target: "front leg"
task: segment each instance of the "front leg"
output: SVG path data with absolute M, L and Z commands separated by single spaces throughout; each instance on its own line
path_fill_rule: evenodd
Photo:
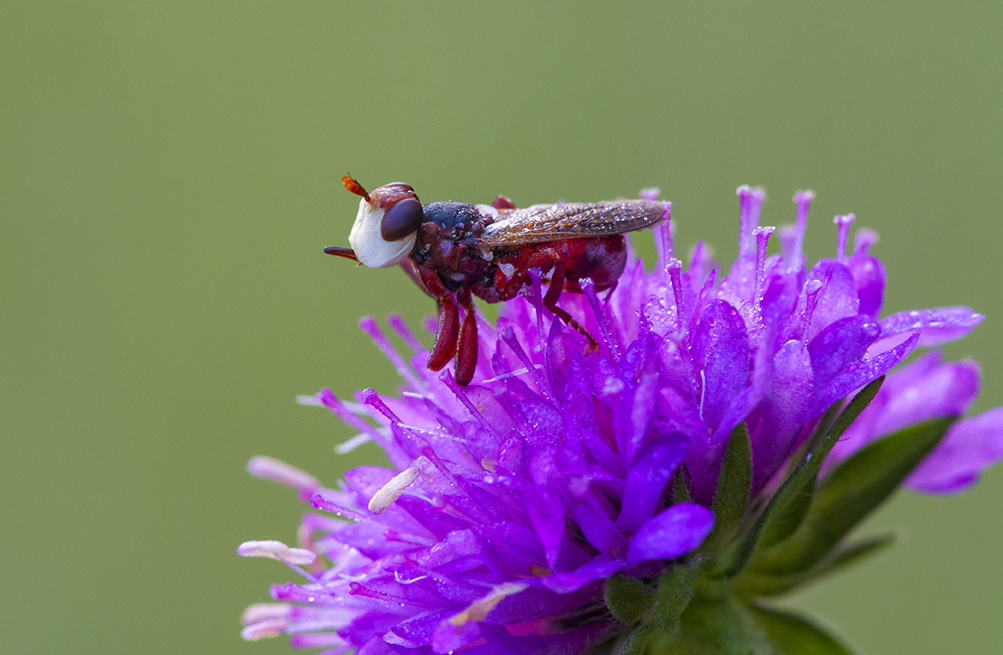
M 423 267 L 416 267 L 419 285 L 431 296 L 436 299 L 438 312 L 438 322 L 435 341 L 431 350 L 427 365 L 429 370 L 438 371 L 446 365 L 456 352 L 459 329 L 459 322 L 458 311 L 454 295 L 443 284 L 435 272 Z
M 456 351 L 455 378 L 457 383 L 462 386 L 469 384 L 475 372 L 478 354 L 478 344 L 475 312 L 470 292 L 466 289 L 461 289 L 455 296 L 464 310 L 465 315 L 459 335 Z
M 437 299 L 438 307 L 438 322 L 435 341 L 429 356 L 427 366 L 429 370 L 437 371 L 443 368 L 453 356 L 456 351 L 459 329 L 458 310 L 453 296 L 448 294 Z

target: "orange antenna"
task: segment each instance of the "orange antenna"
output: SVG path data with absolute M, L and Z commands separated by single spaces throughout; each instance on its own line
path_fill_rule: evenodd
M 347 175 L 342 178 L 342 182 L 347 190 L 364 198 L 367 202 L 371 202 L 371 199 L 368 193 L 350 174 L 346 173 Z

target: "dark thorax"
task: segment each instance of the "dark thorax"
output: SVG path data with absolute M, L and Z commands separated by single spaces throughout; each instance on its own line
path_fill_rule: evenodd
M 463 202 L 448 201 L 428 204 L 424 206 L 425 221 L 418 230 L 418 237 L 410 256 L 418 267 L 434 271 L 449 290 L 454 291 L 462 287 L 473 287 L 493 278 L 495 265 L 493 249 L 478 247 L 475 242 L 486 226 L 493 222 L 492 216 L 478 211 L 474 206 Z

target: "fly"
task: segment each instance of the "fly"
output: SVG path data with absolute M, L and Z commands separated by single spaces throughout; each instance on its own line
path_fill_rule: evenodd
M 537 268 L 550 283 L 542 301 L 545 307 L 588 339 L 590 349 L 598 349 L 598 343 L 586 329 L 557 304 L 563 290 L 580 293 L 579 279 L 590 278 L 596 290 L 612 288 L 624 270 L 627 256 L 625 233 L 654 226 L 668 214 L 670 203 L 647 200 L 628 200 L 593 203 L 557 203 L 518 208 L 507 198 L 500 195 L 491 206 L 449 201 L 422 205 L 411 185 L 393 182 L 368 192 L 348 174 L 341 180 L 347 189 L 361 197 L 358 213 L 349 237 L 350 248 L 334 246 L 324 249 L 329 254 L 347 258 L 369 267 L 387 267 L 400 264 L 438 305 L 438 326 L 427 366 L 437 372 L 455 357 L 455 380 L 462 386 L 470 383 L 477 363 L 477 332 L 472 296 L 494 304 L 528 293 L 532 286 L 531 269 Z M 461 324 L 458 308 L 465 310 Z

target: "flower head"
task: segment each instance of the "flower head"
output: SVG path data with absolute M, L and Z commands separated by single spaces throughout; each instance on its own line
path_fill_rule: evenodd
M 423 367 L 427 352 L 398 317 L 389 322 L 412 351 L 409 358 L 397 354 L 372 318 L 361 324 L 400 372 L 404 384 L 396 398 L 368 389 L 346 403 L 326 389 L 306 402 L 323 406 L 360 432 L 343 450 L 372 439 L 385 450 L 392 467 L 364 466 L 351 470 L 334 490 L 286 465 L 260 457 L 251 462 L 251 472 L 292 485 L 315 510 L 302 521 L 299 549 L 276 542 L 248 542 L 240 553 L 278 558 L 300 571 L 305 581 L 272 587 L 277 605 L 252 606 L 244 616 L 246 638 L 290 633 L 296 646 L 365 653 L 422 652 L 519 653 L 576 653 L 614 643 L 650 615 L 670 639 L 666 616 L 683 614 L 655 600 L 658 585 L 682 584 L 691 597 L 697 577 L 727 581 L 747 596 L 793 586 L 791 574 L 807 579 L 835 553 L 844 531 L 807 559 L 804 549 L 819 548 L 817 535 L 802 536 L 801 517 L 784 531 L 775 516 L 792 517 L 790 484 L 814 485 L 824 458 L 826 480 L 882 437 L 928 419 L 955 416 L 967 410 L 978 389 L 978 369 L 970 362 L 945 363 L 933 352 L 890 375 L 868 409 L 843 401 L 883 376 L 917 349 L 964 336 L 984 318 L 963 306 L 881 315 L 886 269 L 870 251 L 877 237 L 858 231 L 852 253 L 847 250 L 852 215 L 837 217 L 837 255 L 808 267 L 801 250 L 812 192 L 796 194 L 796 224 L 779 232 L 781 254 L 766 254 L 774 228 L 758 226 L 763 190 L 741 187 L 740 255 L 725 275 L 704 244 L 697 244 L 685 269 L 675 255 L 671 223 L 653 230 L 659 257 L 653 272 L 632 260 L 616 288 L 600 296 L 585 280 L 582 294 L 564 294 L 561 305 L 600 341 L 599 353 L 586 353 L 586 340 L 544 309 L 538 274 L 535 294 L 503 304 L 496 326 L 477 316 L 481 363 L 469 387 Z M 972 484 L 981 470 L 1003 457 L 1003 408 L 941 429 L 907 484 L 934 494 L 956 492 Z M 788 473 L 804 452 L 821 453 L 806 473 Z M 833 418 L 841 411 L 858 421 L 849 426 Z

